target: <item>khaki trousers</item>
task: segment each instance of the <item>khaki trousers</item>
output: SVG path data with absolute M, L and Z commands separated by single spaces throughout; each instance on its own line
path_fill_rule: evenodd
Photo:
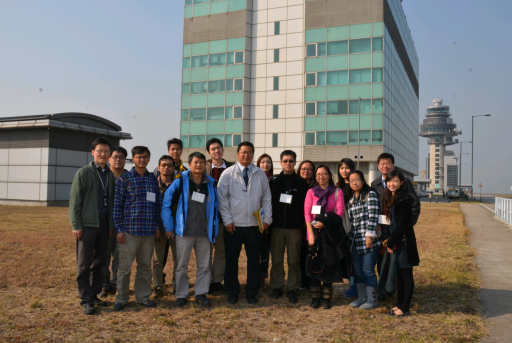
M 153 285 L 154 289 L 164 290 L 163 270 L 166 263 L 165 259 L 166 255 L 167 242 L 169 241 L 169 245 L 172 252 L 173 266 L 172 277 L 172 281 L 173 291 L 176 291 L 176 275 L 177 263 L 176 246 L 176 242 L 175 238 L 168 240 L 165 235 L 164 231 L 159 238 L 155 238 L 155 243 L 153 255 L 153 269 L 152 267 Z
M 211 270 L 211 274 L 210 278 L 211 282 L 220 283 L 224 280 L 224 276 L 226 264 L 224 241 L 223 234 L 224 228 L 224 224 L 219 224 L 219 230 L 218 235 L 215 241 L 215 247 L 211 247 L 211 256 L 210 260 Z M 212 260 L 213 258 L 213 264 Z
M 272 265 L 270 273 L 270 287 L 273 289 L 282 289 L 284 285 L 285 277 L 284 261 L 285 247 L 287 252 L 288 276 L 287 291 L 292 290 L 297 291 L 301 283 L 300 257 L 302 238 L 301 229 L 286 229 L 273 227 L 271 237 L 271 247 Z
M 189 292 L 189 285 L 188 268 L 192 249 L 194 249 L 196 260 L 196 277 L 194 287 L 195 295 L 205 295 L 209 292 L 210 278 L 210 264 L 209 262 L 211 257 L 210 248 L 210 242 L 208 236 L 188 236 L 184 235 L 183 237 L 175 236 L 178 259 L 178 266 L 176 274 L 177 291 L 175 296 L 178 298 L 188 298 Z
M 151 268 L 151 258 L 154 248 L 155 236 L 136 236 L 125 233 L 126 244 L 118 244 L 119 258 L 119 266 L 116 298 L 115 302 L 126 304 L 129 300 L 129 289 L 130 283 L 131 269 L 134 259 L 137 263 L 135 283 L 134 287 L 137 302 L 142 303 L 148 300 L 152 291 L 151 286 L 152 273 Z

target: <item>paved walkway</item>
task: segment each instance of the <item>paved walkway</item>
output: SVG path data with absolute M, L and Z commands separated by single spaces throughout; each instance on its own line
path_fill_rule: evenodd
M 490 211 L 477 204 L 461 204 L 461 208 L 465 216 L 465 225 L 472 233 L 471 240 L 478 252 L 476 263 L 480 270 L 482 282 L 479 294 L 482 304 L 483 315 L 487 318 L 487 322 L 490 333 L 488 338 L 482 339 L 482 342 L 512 342 L 512 231 L 499 221 L 495 219 Z

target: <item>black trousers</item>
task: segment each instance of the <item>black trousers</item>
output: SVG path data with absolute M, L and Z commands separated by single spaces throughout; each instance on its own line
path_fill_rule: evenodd
M 250 227 L 236 227 L 232 235 L 224 228 L 224 237 L 226 264 L 224 280 L 224 285 L 227 293 L 231 296 L 238 296 L 241 290 L 238 275 L 238 263 L 242 245 L 246 246 L 245 247 L 247 258 L 247 285 L 245 289 L 245 293 L 247 297 L 252 297 L 257 295 L 260 287 L 260 258 L 263 236 L 259 231 L 259 226 L 254 226 Z
M 311 286 L 311 280 L 306 274 L 306 264 L 307 254 L 309 246 L 309 244 L 307 240 L 303 239 L 302 241 L 301 248 L 300 259 L 301 277 L 302 281 L 301 286 L 302 287 L 309 289 Z
M 415 287 L 414 283 L 413 272 L 413 268 L 405 269 L 401 269 L 399 268 L 397 272 L 397 306 L 402 312 L 406 312 L 410 310 L 410 305 Z
M 265 276 L 263 277 L 268 278 L 269 274 L 269 269 L 270 247 L 270 235 L 264 232 L 262 235 L 262 246 L 260 256 L 260 276 Z
M 323 282 L 314 278 L 310 278 L 311 283 L 311 287 L 318 287 L 323 286 L 325 288 L 332 288 L 333 283 Z
M 77 277 L 77 284 L 79 297 L 81 300 L 80 305 L 90 304 L 94 304 L 94 299 L 102 290 L 103 279 L 102 268 L 106 262 L 106 254 L 109 236 L 108 218 L 100 218 L 100 228 L 83 227 L 81 239 L 76 241 Z

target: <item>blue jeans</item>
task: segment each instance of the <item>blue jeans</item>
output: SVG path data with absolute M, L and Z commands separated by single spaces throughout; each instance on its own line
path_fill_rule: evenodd
M 373 251 L 364 255 L 360 255 L 356 252 L 356 248 L 354 247 L 351 254 L 352 258 L 352 262 L 354 267 L 355 273 L 355 280 L 356 284 L 363 283 L 370 287 L 377 288 L 377 278 L 375 272 L 376 261 L 379 254 L 379 249 L 376 249 Z

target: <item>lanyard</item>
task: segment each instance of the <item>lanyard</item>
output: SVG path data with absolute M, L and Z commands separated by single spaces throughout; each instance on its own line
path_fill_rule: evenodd
M 105 196 L 107 195 L 108 179 L 108 173 L 107 175 L 107 179 L 106 186 L 104 185 L 101 177 L 97 169 L 96 170 L 96 171 L 102 186 L 103 187 Z

